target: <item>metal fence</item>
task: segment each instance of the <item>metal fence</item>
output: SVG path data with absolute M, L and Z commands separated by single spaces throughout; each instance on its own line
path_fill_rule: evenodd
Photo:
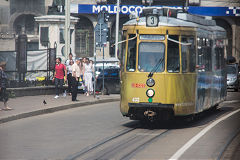
M 17 56 L 17 52 L 15 51 L 0 51 L 0 62 L 3 61 L 7 62 L 6 68 L 6 72 L 8 76 L 9 82 L 9 86 L 10 88 L 23 87 L 28 87 L 40 85 L 50 85 L 53 74 L 53 67 L 55 63 L 55 50 L 53 49 L 47 49 L 45 50 L 27 51 L 27 58 L 25 64 L 26 62 L 27 69 L 25 73 L 24 74 L 24 78 L 25 79 L 21 80 L 17 65 L 17 60 L 18 62 Z

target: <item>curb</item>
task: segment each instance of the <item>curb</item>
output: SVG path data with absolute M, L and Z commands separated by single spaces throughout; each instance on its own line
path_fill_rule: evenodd
M 59 106 L 54 107 L 50 108 L 42 109 L 34 111 L 23 113 L 22 113 L 15 115 L 11 115 L 11 116 L 0 119 L 0 124 L 2 124 L 8 122 L 25 118 L 41 115 L 45 114 L 52 113 L 59 111 L 75 108 L 82 107 L 90 105 L 97 104 L 105 103 L 118 101 L 121 99 L 119 98 L 109 98 L 111 99 L 96 100 L 87 102 L 82 102 L 71 104 L 70 104 Z

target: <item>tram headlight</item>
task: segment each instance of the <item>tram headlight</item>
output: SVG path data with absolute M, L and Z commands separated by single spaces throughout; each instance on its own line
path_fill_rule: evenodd
M 146 91 L 146 95 L 150 98 L 151 98 L 155 95 L 155 91 L 153 89 L 149 89 Z
M 154 79 L 150 78 L 146 81 L 147 86 L 149 87 L 153 87 L 155 84 L 155 83 Z

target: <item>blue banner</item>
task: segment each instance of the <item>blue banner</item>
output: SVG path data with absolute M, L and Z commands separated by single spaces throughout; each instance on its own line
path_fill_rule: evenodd
M 206 16 L 240 16 L 240 7 L 203 7 L 189 6 L 188 8 L 188 12 L 192 14 L 194 14 Z M 115 5 L 97 5 L 85 4 L 81 4 L 75 5 L 77 4 L 71 4 L 71 13 L 86 14 L 96 14 L 100 12 L 102 10 L 108 11 L 109 14 L 116 14 L 117 10 L 117 6 Z M 138 5 L 121 5 L 120 8 L 120 14 L 141 13 L 144 6 Z M 181 8 L 181 6 L 174 6 L 177 8 Z M 157 6 L 160 7 L 162 6 Z
M 188 12 L 192 14 L 202 15 L 207 16 L 240 16 L 240 7 L 197 7 L 191 6 L 193 7 L 189 7 Z

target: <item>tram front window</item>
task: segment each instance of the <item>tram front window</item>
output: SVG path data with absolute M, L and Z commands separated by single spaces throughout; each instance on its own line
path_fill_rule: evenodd
M 165 46 L 163 43 L 159 42 L 143 42 L 139 44 L 139 48 L 138 63 L 138 70 L 142 72 L 151 72 L 155 67 L 156 72 L 163 72 L 164 70 L 164 56 Z

